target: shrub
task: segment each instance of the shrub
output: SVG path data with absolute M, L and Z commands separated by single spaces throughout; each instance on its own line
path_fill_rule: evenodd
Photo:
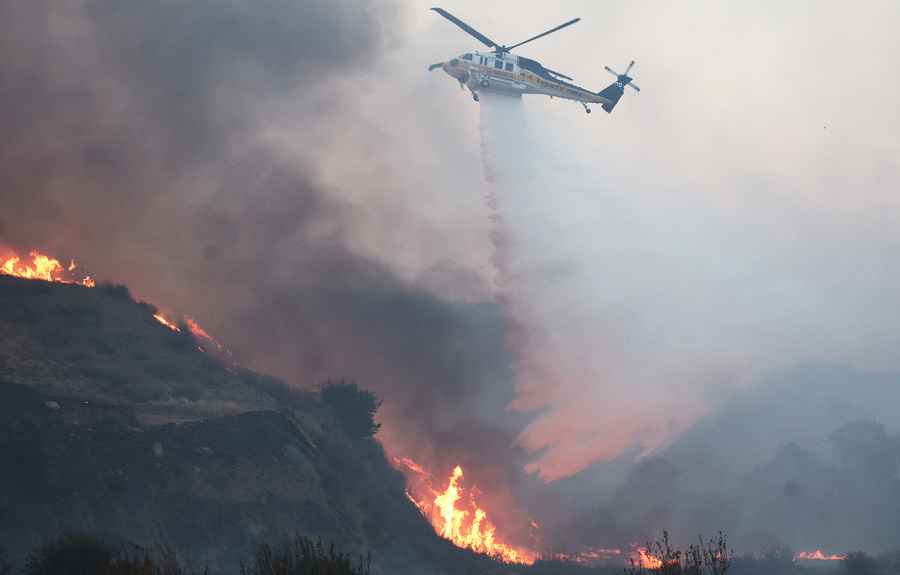
M 73 534 L 63 536 L 56 540 L 39 547 L 31 553 L 27 560 L 23 575 L 190 575 L 191 573 L 179 564 L 176 554 L 171 550 L 162 548 L 154 555 L 139 547 L 135 547 L 130 551 L 125 549 L 117 550 L 101 540 L 87 535 Z
M 311 539 L 304 537 L 297 537 L 288 543 L 276 548 L 262 542 L 258 547 L 252 562 L 248 565 L 241 562 L 241 575 L 370 575 L 370 558 L 359 558 L 355 566 L 350 556 L 336 551 L 332 544 L 326 552 L 321 540 L 315 543 Z
M 27 559 L 24 571 L 24 575 L 83 575 L 108 573 L 114 554 L 109 547 L 97 539 L 83 535 L 66 535 L 56 540 L 41 546 L 34 550 Z
M 631 561 L 631 567 L 626 571 L 626 575 L 641 575 L 648 573 L 663 575 L 725 575 L 731 565 L 732 553 L 728 550 L 726 536 L 720 532 L 717 537 L 706 541 L 701 537 L 698 545 L 691 545 L 685 550 L 677 550 L 671 544 L 668 532 L 664 530 L 662 539 L 652 543 L 647 543 L 646 550 L 651 556 L 658 561 L 658 565 L 649 567 Z
M 353 382 L 338 381 L 340 382 L 327 382 L 320 387 L 321 396 L 324 403 L 333 409 L 339 420 L 346 431 L 355 438 L 365 438 L 372 437 L 380 428 L 380 424 L 375 422 L 375 415 L 382 402 L 371 392 L 360 388 Z

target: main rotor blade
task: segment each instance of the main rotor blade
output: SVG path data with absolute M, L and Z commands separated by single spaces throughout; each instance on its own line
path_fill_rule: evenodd
M 608 66 L 604 66 L 605 70 L 617 77 L 619 76 L 619 74 Z
M 430 9 L 436 12 L 450 21 L 469 34 L 474 37 L 485 45 L 490 48 L 494 48 L 498 46 L 494 41 L 482 34 L 466 23 L 443 9 L 438 7 L 434 7 Z
M 548 68 L 544 67 L 545 70 L 550 73 L 561 78 L 571 81 L 575 81 L 572 78 L 561 73 L 555 71 Z
M 507 51 L 514 49 L 525 44 L 553 33 L 576 23 L 580 21 L 580 18 L 575 18 L 556 27 L 540 34 L 506 48 Z
M 638 92 L 640 92 L 640 88 L 636 85 L 632 83 L 629 83 L 628 86 L 629 86 Z
M 626 70 L 625 74 L 626 76 L 628 75 L 635 64 L 635 62 L 636 61 L 632 60 Z

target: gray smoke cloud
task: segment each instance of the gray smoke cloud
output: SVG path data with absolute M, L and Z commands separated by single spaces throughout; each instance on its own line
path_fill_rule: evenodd
M 484 303 L 485 284 L 476 265 L 459 264 L 450 256 L 420 264 L 416 255 L 446 241 L 441 222 L 418 218 L 419 209 L 409 209 L 410 187 L 385 150 L 390 138 L 354 111 L 386 68 L 392 48 L 405 32 L 403 17 L 392 2 L 266 1 L 139 2 L 44 0 L 0 3 L 0 191 L 0 242 L 24 250 L 35 248 L 78 261 L 97 278 L 128 284 L 136 295 L 176 314 L 189 314 L 232 349 L 239 363 L 281 376 L 295 385 L 313 385 L 330 378 L 351 378 L 385 398 L 382 436 L 395 452 L 435 466 L 438 474 L 459 463 L 486 488 L 516 485 L 527 456 L 513 444 L 524 422 L 521 416 L 503 411 L 514 395 L 503 319 L 495 304 Z

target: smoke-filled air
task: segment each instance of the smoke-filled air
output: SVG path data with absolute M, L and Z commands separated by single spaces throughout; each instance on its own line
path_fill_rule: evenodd
M 0 334 L 0 385 L 9 389 L 10 418 L 26 413 L 32 393 L 36 414 L 0 433 L 0 459 L 23 462 L 21 476 L 0 482 L 0 560 L 28 567 L 70 545 L 169 549 L 229 574 L 251 559 L 260 574 L 266 545 L 298 562 L 336 561 L 351 573 L 515 573 L 577 573 L 665 572 L 674 557 L 653 541 L 665 535 L 679 549 L 703 539 L 708 573 L 755 573 L 752 561 L 781 561 L 794 568 L 889 574 L 900 549 L 900 137 L 900 3 L 880 0 L 852 6 L 838 2 L 484 2 L 449 0 L 439 12 L 406 0 L 161 0 L 0 0 L 0 281 Z M 85 487 L 15 489 L 68 464 L 43 453 L 83 453 Z M 581 21 L 506 53 L 506 46 L 578 16 Z M 502 75 L 546 92 L 522 95 L 501 92 Z M 194 523 L 160 510 L 193 505 Z

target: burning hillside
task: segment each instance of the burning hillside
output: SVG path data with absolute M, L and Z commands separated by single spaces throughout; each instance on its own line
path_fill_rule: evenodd
M 510 544 L 497 532 L 497 528 L 477 500 L 477 488 L 471 487 L 467 489 L 462 486 L 464 472 L 460 466 L 455 466 L 445 486 L 437 481 L 416 462 L 408 458 L 394 458 L 395 464 L 406 474 L 408 481 L 408 496 L 440 536 L 451 541 L 457 546 L 490 556 L 507 563 L 533 564 L 540 554 L 535 550 Z
M 551 552 L 542 548 L 540 525 L 535 520 L 530 521 L 530 545 L 515 544 L 504 536 L 490 519 L 488 511 L 479 499 L 485 495 L 474 485 L 464 486 L 464 470 L 459 466 L 455 466 L 446 481 L 435 481 L 432 475 L 414 460 L 404 457 L 394 457 L 394 464 L 407 478 L 407 496 L 430 522 L 436 533 L 459 547 L 492 557 L 503 562 L 530 565 L 541 559 L 549 559 L 589 566 L 628 563 L 650 569 L 660 567 L 661 561 L 645 547 L 633 543 L 628 554 L 619 548 L 589 547 L 573 553 Z
M 423 469 L 409 458 L 397 459 L 408 478 L 410 499 L 429 521 L 437 534 L 451 541 L 459 547 L 492 557 L 507 563 L 531 564 L 539 557 L 539 552 L 532 548 L 511 544 L 501 535 L 477 500 L 477 487 L 463 488 L 463 469 L 457 466 L 445 485 L 440 485 Z M 15 252 L 5 255 L 1 261 L 0 274 L 27 279 L 81 286 L 85 288 L 94 288 L 96 283 L 91 276 L 80 276 L 75 273 L 79 266 L 74 259 L 66 266 L 58 258 L 33 250 L 26 258 Z M 163 311 L 155 310 L 152 317 L 173 332 L 179 333 L 186 329 L 200 342 L 205 341 L 224 351 L 224 346 L 214 338 L 192 318 L 187 317 L 177 321 Z
M 847 556 L 844 554 L 828 554 L 819 549 L 812 552 L 800 552 L 794 557 L 795 561 L 841 561 L 845 560 Z
M 75 261 L 71 260 L 68 266 L 64 266 L 60 261 L 36 251 L 31 251 L 29 255 L 30 261 L 15 254 L 0 257 L 0 273 L 17 277 L 55 282 L 70 283 L 77 283 L 87 287 L 94 287 L 95 283 L 91 276 L 84 276 L 81 280 L 74 279 L 72 275 L 78 267 Z
M 59 259 L 47 255 L 36 250 L 28 252 L 28 258 L 24 258 L 15 252 L 0 257 L 0 274 L 15 277 L 58 283 L 80 285 L 86 288 L 96 288 L 96 282 L 89 274 L 78 279 L 78 274 L 73 273 L 80 267 L 73 258 L 68 265 L 63 265 Z M 183 320 L 183 325 L 200 341 L 206 341 L 212 344 L 220 351 L 225 351 L 225 347 L 214 338 L 192 318 L 186 316 Z M 152 315 L 156 320 L 170 329 L 177 332 L 181 331 L 178 322 L 172 320 L 160 311 Z

